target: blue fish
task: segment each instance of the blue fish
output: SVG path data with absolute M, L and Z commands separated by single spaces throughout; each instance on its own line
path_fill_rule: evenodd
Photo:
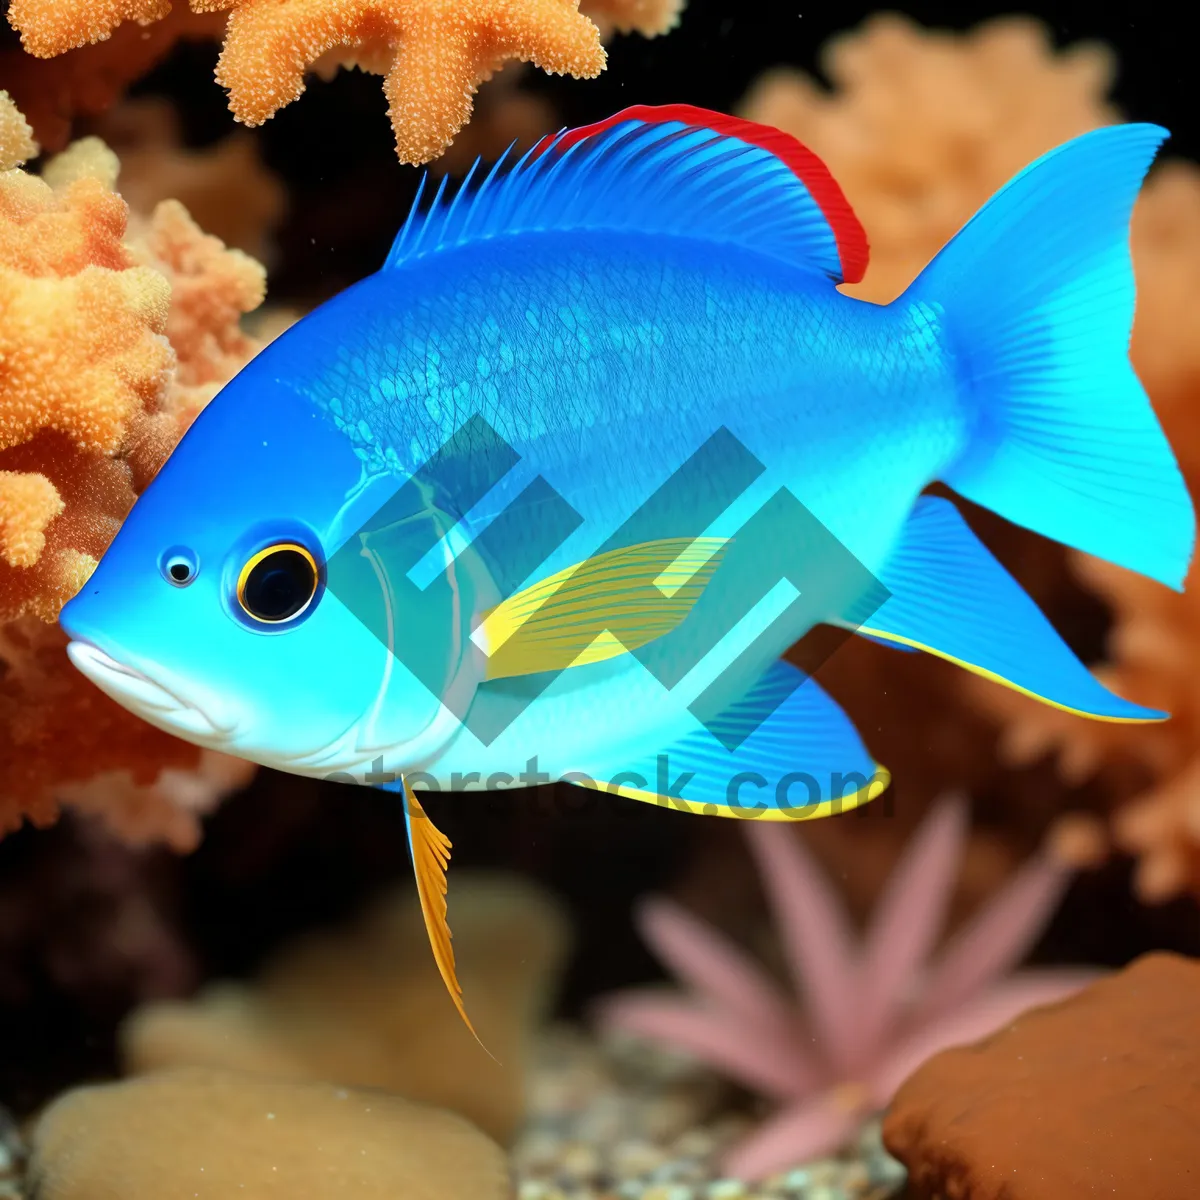
M 595 125 L 564 132 L 412 210 L 382 269 L 321 306 L 263 351 L 204 410 L 134 509 L 88 583 L 62 613 L 73 663 L 117 701 L 178 736 L 286 771 L 374 783 L 403 793 L 418 887 L 439 968 L 462 1015 L 444 901 L 450 844 L 421 810 L 415 791 L 503 786 L 559 778 L 692 811 L 777 818 L 824 816 L 873 798 L 888 782 L 847 718 L 818 686 L 780 656 L 817 622 L 939 656 L 1063 709 L 1112 722 L 1163 719 L 1099 684 L 946 500 L 921 494 L 935 481 L 1033 531 L 1181 589 L 1193 549 L 1194 510 L 1171 451 L 1127 356 L 1135 295 L 1127 234 L 1132 205 L 1166 131 L 1143 123 L 1100 129 L 1058 147 L 1022 171 L 979 211 L 896 302 L 876 306 L 838 292 L 866 271 L 868 242 L 845 197 L 815 155 L 780 131 L 687 106 L 633 107 Z

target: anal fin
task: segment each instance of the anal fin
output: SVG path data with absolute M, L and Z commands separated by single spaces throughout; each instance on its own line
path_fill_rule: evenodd
M 926 651 L 1050 705 L 1086 717 L 1113 722 L 1150 722 L 1165 719 L 1168 714 L 1127 701 L 1106 689 L 1068 647 L 1032 599 L 977 538 L 950 501 L 928 496 L 919 498 L 892 554 L 878 576 L 891 595 L 857 632 L 877 640 Z
M 815 681 L 789 662 L 776 662 L 747 693 L 707 727 L 701 727 L 655 755 L 644 755 L 625 762 L 617 754 L 605 767 L 603 778 L 576 781 L 613 795 L 696 814 L 766 820 L 807 820 L 837 815 L 873 800 L 887 788 L 891 776 L 871 757 L 848 718 Z

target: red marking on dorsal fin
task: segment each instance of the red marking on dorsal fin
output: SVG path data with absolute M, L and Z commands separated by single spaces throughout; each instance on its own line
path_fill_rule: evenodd
M 636 105 L 625 109 L 600 122 L 569 130 L 552 142 L 556 150 L 565 150 L 583 140 L 629 121 L 640 121 L 650 124 L 679 123 L 712 130 L 716 134 L 733 138 L 766 151 L 784 163 L 804 185 L 824 216 L 834 235 L 841 264 L 843 282 L 856 283 L 862 279 L 868 263 L 869 249 L 866 234 L 843 192 L 821 159 L 796 139 L 775 128 L 687 104 L 672 104 L 660 106 Z

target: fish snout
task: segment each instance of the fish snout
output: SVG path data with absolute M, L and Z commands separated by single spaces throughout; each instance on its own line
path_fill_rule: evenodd
M 223 746 L 230 741 L 238 723 L 224 707 L 206 698 L 202 704 L 195 700 L 193 690 L 165 677 L 165 672 L 133 665 L 126 659 L 116 658 L 85 637 L 80 636 L 65 622 L 66 630 L 71 639 L 67 647 L 68 656 L 75 667 L 106 694 L 150 723 L 188 740 Z

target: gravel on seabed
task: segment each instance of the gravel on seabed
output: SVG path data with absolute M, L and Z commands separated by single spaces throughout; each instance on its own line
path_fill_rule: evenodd
M 722 1177 L 717 1163 L 725 1150 L 753 1129 L 754 1117 L 730 1105 L 730 1092 L 715 1075 L 687 1059 L 646 1044 L 613 1039 L 598 1042 L 576 1027 L 557 1027 L 547 1032 L 538 1047 L 531 1076 L 529 1119 L 513 1151 L 520 1200 L 885 1200 L 898 1194 L 904 1185 L 905 1171 L 881 1146 L 878 1121 L 868 1122 L 855 1143 L 838 1156 L 804 1164 L 752 1185 Z

